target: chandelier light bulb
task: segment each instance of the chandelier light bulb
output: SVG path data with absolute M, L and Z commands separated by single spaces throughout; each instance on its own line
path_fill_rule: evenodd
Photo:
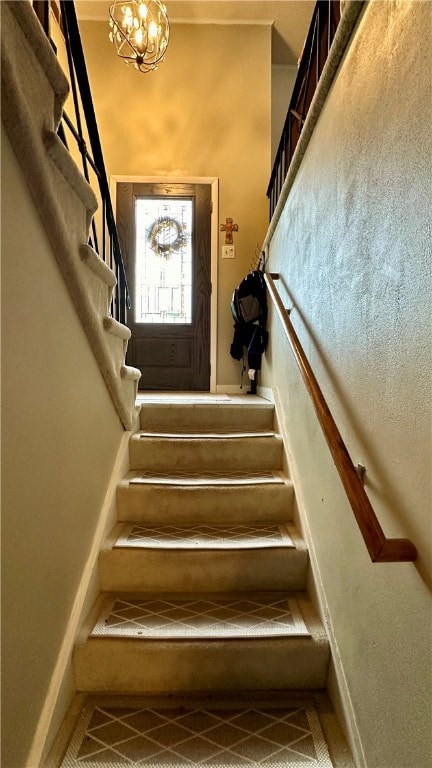
M 141 28 L 138 28 L 135 34 L 135 40 L 138 50 L 139 50 L 141 54 L 143 50 L 143 39 L 144 37 L 143 32 Z
M 118 56 L 128 64 L 143 72 L 147 72 L 156 69 L 159 62 L 163 61 L 169 40 L 169 24 L 166 9 L 160 0 L 115 0 L 110 7 L 109 12 L 110 19 L 109 24 L 110 28 L 109 39 L 115 45 Z
M 157 37 L 158 31 L 158 27 L 154 20 L 152 21 L 149 26 L 148 35 L 149 39 L 153 40 Z

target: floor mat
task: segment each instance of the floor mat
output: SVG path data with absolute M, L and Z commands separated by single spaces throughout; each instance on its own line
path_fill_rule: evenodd
M 202 549 L 233 549 L 290 546 L 294 546 L 286 526 L 282 524 L 271 523 L 223 525 L 198 524 L 185 526 L 165 525 L 145 526 L 133 524 L 126 526 L 114 545 L 117 547 L 139 548 Z
M 201 765 L 210 768 L 242 768 L 259 765 L 268 768 L 304 768 L 309 765 L 318 768 L 333 768 L 315 707 L 310 703 L 293 702 L 287 705 L 244 703 L 240 705 L 218 703 L 202 706 L 193 702 L 182 705 L 168 702 L 165 706 L 147 705 L 140 699 L 102 698 L 92 697 L 84 708 L 64 759 L 60 768 L 76 768 L 81 765 L 90 768 L 122 768 L 126 766 L 146 766 L 150 768 L 182 768 Z
M 143 639 L 221 639 L 253 637 L 284 637 L 290 635 L 301 636 L 309 634 L 296 601 L 279 597 L 274 599 L 255 596 L 248 598 L 207 596 L 195 598 L 172 597 L 168 599 L 156 598 L 113 598 L 107 605 L 92 631 L 92 636 L 139 637 Z

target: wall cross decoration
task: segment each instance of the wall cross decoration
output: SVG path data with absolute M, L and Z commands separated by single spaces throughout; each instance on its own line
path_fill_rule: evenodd
M 226 218 L 226 223 L 220 225 L 220 231 L 224 232 L 226 233 L 225 238 L 225 244 L 233 244 L 233 231 L 238 232 L 238 225 L 233 223 L 233 218 Z

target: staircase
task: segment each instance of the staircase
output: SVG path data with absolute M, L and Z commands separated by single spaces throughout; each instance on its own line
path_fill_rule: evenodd
M 140 410 L 140 430 L 130 437 L 130 470 L 117 488 L 117 523 L 99 556 L 101 594 L 77 639 L 73 659 L 77 695 L 44 768 L 100 768 L 118 766 L 237 768 L 264 765 L 268 768 L 304 768 L 353 768 L 352 759 L 325 690 L 330 653 L 327 638 L 305 590 L 309 553 L 293 523 L 294 487 L 283 471 L 283 442 L 274 429 L 274 408 L 259 397 L 173 397 L 146 396 Z
M 324 691 L 330 654 L 326 635 L 305 591 L 309 555 L 292 521 L 293 487 L 283 471 L 283 443 L 273 427 L 274 407 L 260 398 L 209 398 L 180 403 L 178 398 L 148 402 L 140 408 L 140 431 L 130 437 L 130 470 L 117 490 L 118 522 L 99 557 L 101 594 L 77 641 L 73 660 L 76 686 L 81 695 L 80 708 L 69 731 L 67 752 L 59 751 L 48 767 L 76 768 L 84 761 L 87 768 L 109 765 L 231 766 L 256 765 L 298 767 L 307 763 L 323 768 L 352 768 L 352 762 Z
M 291 522 L 293 491 L 290 481 L 282 473 L 282 439 L 273 430 L 273 406 L 264 401 L 251 404 L 219 403 L 195 405 L 150 404 L 140 407 L 141 430 L 130 438 L 130 472 L 118 489 L 118 523 L 100 557 L 101 598 L 75 651 L 74 663 L 77 687 L 82 691 L 126 694 L 155 692 L 309 688 L 324 688 L 329 656 L 327 639 L 304 591 L 308 564 L 306 549 Z
M 140 371 L 124 364 L 130 329 L 110 317 L 110 305 L 116 278 L 113 271 L 88 244 L 90 224 L 97 207 L 95 194 L 80 172 L 69 152 L 58 136 L 57 131 L 69 89 L 67 80 L 30 4 L 25 2 L 3 2 L 1 9 L 1 102 L 3 123 L 43 224 L 54 255 L 115 408 L 125 429 L 130 431 L 135 421 L 135 399 Z

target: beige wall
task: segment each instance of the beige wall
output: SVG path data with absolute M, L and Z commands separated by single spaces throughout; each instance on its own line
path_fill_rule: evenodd
M 248 270 L 257 244 L 263 243 L 268 221 L 268 202 L 265 195 L 270 171 L 271 30 L 269 26 L 172 25 L 170 42 L 165 61 L 156 72 L 143 75 L 126 66 L 117 56 L 108 38 L 108 24 L 84 20 L 80 26 L 108 175 L 179 177 L 216 177 L 220 178 L 218 222 L 230 217 L 240 226 L 234 237 L 237 253 L 236 260 L 221 260 L 220 246 L 218 256 L 218 362 L 217 383 L 234 385 L 240 383 L 240 364 L 230 358 L 229 349 L 232 339 L 231 297 L 233 289 Z
M 35 767 L 44 744 L 58 692 L 60 697 L 51 732 L 55 731 L 73 693 L 73 680 L 67 675 L 61 684 L 87 586 L 91 577 L 94 540 L 102 512 L 109 519 L 110 499 L 106 496 L 112 472 L 128 442 L 90 348 L 8 140 L 2 133 L 2 570 L 3 599 L 2 604 L 2 765 L 9 768 L 24 768 L 33 743 L 31 768 Z
M 418 564 L 371 564 L 277 318 L 271 320 L 269 349 L 264 370 L 264 384 L 275 387 L 283 405 L 292 472 L 305 532 L 309 534 L 315 575 L 329 624 L 335 662 L 359 763 L 370 768 L 425 768 L 431 764 L 431 435 L 430 385 L 431 381 L 431 250 L 427 224 L 430 219 L 431 125 L 431 3 L 405 2 L 371 2 L 366 8 L 318 122 L 271 243 L 269 269 L 282 273 L 282 292 L 286 306 L 294 306 L 293 321 L 355 463 L 362 462 L 367 466 L 366 489 L 387 537 L 409 536 L 419 550 Z M 357 729 L 362 744 L 355 743 Z

